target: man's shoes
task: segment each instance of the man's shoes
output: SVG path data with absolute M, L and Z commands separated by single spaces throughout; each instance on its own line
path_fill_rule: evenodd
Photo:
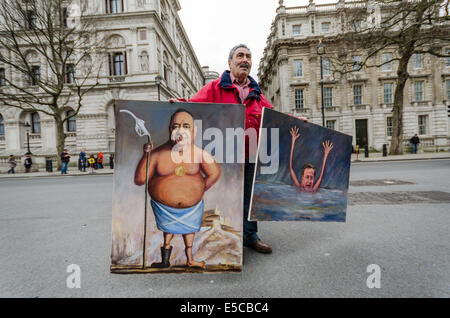
M 247 247 L 248 247 L 260 253 L 268 254 L 272 253 L 272 249 L 269 245 L 259 240 L 256 241 L 251 243 L 247 243 L 243 245 Z

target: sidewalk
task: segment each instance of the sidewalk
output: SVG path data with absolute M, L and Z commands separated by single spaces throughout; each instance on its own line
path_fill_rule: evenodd
M 416 160 L 444 159 L 450 159 L 450 152 L 434 152 L 426 153 L 428 152 L 414 154 L 410 154 L 410 153 L 402 155 L 390 156 L 383 157 L 381 152 L 379 153 L 369 153 L 369 157 L 367 158 L 364 157 L 364 151 L 358 155 L 359 162 L 372 162 L 393 161 Z M 359 163 L 356 160 L 356 154 L 352 154 L 351 159 L 352 163 Z
M 66 175 L 62 175 L 60 171 L 56 171 L 56 169 L 53 169 L 53 172 L 46 172 L 44 169 L 38 172 L 22 173 L 9 174 L 5 173 L 0 173 L 0 178 L 20 178 L 43 177 L 65 177 L 82 176 L 109 175 L 113 174 L 113 169 L 106 167 L 103 169 L 98 169 L 92 174 L 87 171 L 89 171 L 87 168 L 86 172 L 81 172 L 74 167 L 74 168 L 68 170 Z
M 381 162 L 415 160 L 447 159 L 450 159 L 450 152 L 441 152 L 437 153 L 429 153 L 407 154 L 395 156 L 391 156 L 383 157 L 381 153 L 370 153 L 368 158 L 363 157 L 365 153 L 359 154 L 358 161 L 356 161 L 356 154 L 352 154 L 351 159 L 352 163 L 373 162 Z M 109 175 L 113 175 L 113 170 L 108 167 L 103 168 L 105 169 L 98 169 L 92 174 L 88 172 L 80 172 L 74 168 L 68 171 L 68 175 L 63 175 L 58 171 L 54 171 L 50 173 L 43 170 L 38 172 L 26 173 L 17 173 L 13 175 L 5 173 L 0 173 L 0 178 L 19 178 L 42 177 L 71 177 L 76 176 Z

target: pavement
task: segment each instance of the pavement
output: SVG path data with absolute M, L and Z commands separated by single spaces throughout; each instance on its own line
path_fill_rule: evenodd
M 424 153 L 412 154 L 408 154 L 382 157 L 382 153 L 370 153 L 368 158 L 366 158 L 363 153 L 358 156 L 356 154 L 352 154 L 351 159 L 352 163 L 371 162 L 384 162 L 395 161 L 418 160 L 446 159 L 450 159 L 450 152 L 422 152 Z M 65 177 L 81 176 L 94 175 L 104 175 L 113 174 L 114 170 L 105 166 L 105 169 L 98 169 L 93 173 L 89 173 L 89 171 L 81 172 L 73 168 L 68 170 L 68 175 L 62 175 L 59 171 L 47 172 L 43 169 L 38 172 L 24 173 L 7 174 L 6 172 L 0 172 L 0 178 L 19 178 L 42 177 L 54 177 L 58 176 Z

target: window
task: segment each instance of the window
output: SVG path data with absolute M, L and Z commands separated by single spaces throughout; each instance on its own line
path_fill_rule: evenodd
M 39 115 L 37 112 L 35 112 L 31 114 L 31 125 L 32 127 L 31 132 L 34 134 L 39 134 L 41 133 L 41 129 Z
M 66 67 L 66 76 L 65 81 L 67 84 L 71 84 L 74 83 L 75 79 L 75 72 L 74 65 L 72 64 L 67 64 Z
M 446 99 L 449 100 L 450 100 L 450 80 L 446 80 Z
M 416 81 L 418 82 L 414 82 L 414 101 L 423 101 L 424 99 L 424 82 L 422 81 Z
M 386 132 L 388 137 L 392 137 L 392 130 L 393 126 L 392 117 L 387 117 L 386 120 Z
M 384 103 L 387 104 L 391 104 L 393 101 L 392 96 L 393 84 L 391 83 L 385 83 L 383 86 L 384 99 Z
M 3 118 L 3 117 L 0 113 L 0 135 L 5 135 L 4 125 Z
M 292 30 L 293 35 L 300 35 L 301 33 L 301 25 L 293 25 Z
M 302 60 L 295 60 L 293 65 L 294 71 L 294 77 L 301 77 L 303 76 L 302 71 L 303 65 Z
M 140 30 L 139 33 L 139 37 L 140 41 L 146 41 L 147 39 L 147 31 L 145 30 Z
M 304 90 L 302 89 L 295 89 L 295 108 L 298 109 L 303 109 L 304 107 Z
M 323 32 L 325 33 L 330 31 L 331 22 L 330 24 L 330 22 L 323 22 L 321 25 L 322 29 L 322 33 Z
M 331 63 L 329 59 L 325 58 L 322 60 L 323 74 L 324 75 L 331 75 Z
M 314 34 L 315 32 L 315 21 L 314 14 L 311 18 L 311 33 Z
M 33 11 L 28 11 L 26 12 L 27 16 L 27 21 L 26 19 L 27 25 L 25 26 L 29 29 L 34 29 L 36 25 L 37 18 L 35 12 Z
M 336 122 L 336 120 L 326 120 L 326 128 L 330 129 L 335 130 Z
M 32 72 L 33 76 L 30 76 L 29 85 L 32 86 L 36 86 L 40 80 L 40 67 L 38 66 L 32 66 Z
M 123 0 L 106 0 L 106 9 L 107 13 L 118 13 L 123 12 Z
M 74 117 L 70 117 L 69 119 L 68 117 L 73 115 L 75 112 L 72 110 L 68 110 L 66 114 L 67 118 L 68 118 L 67 122 L 67 131 L 70 132 L 76 132 L 76 118 Z
M 332 102 L 332 87 L 324 87 L 324 107 L 332 107 L 333 103 Z
M 122 76 L 127 74 L 127 72 L 126 53 L 120 52 L 116 52 L 118 53 L 111 53 L 109 57 L 110 59 L 110 76 Z
M 352 70 L 356 72 L 360 70 L 361 70 L 361 56 L 352 56 L 352 62 L 353 62 L 352 66 Z
M 3 86 L 7 85 L 6 84 L 5 70 L 4 68 L 0 68 L 0 87 Z
M 382 56 L 382 71 L 391 71 L 392 69 L 392 53 L 383 53 Z
M 428 127 L 428 115 L 419 115 L 418 118 L 418 134 L 421 135 L 427 135 Z
M 354 105 L 361 105 L 362 103 L 362 85 L 355 85 L 353 88 L 354 101 Z
M 62 23 L 63 27 L 67 27 L 68 25 L 68 16 L 69 18 L 68 10 L 67 8 L 63 8 L 62 17 L 61 16 L 62 20 Z
M 415 53 L 414 55 L 413 53 L 413 68 L 416 69 L 421 69 L 423 67 L 422 64 L 422 55 L 420 54 Z

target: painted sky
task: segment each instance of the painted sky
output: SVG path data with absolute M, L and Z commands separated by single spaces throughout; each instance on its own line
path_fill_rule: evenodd
M 227 58 L 230 50 L 235 44 L 244 43 L 249 46 L 253 54 L 253 64 L 251 76 L 257 79 L 258 66 L 264 50 L 267 37 L 270 32 L 270 26 L 276 14 L 276 9 L 279 5 L 277 0 L 179 0 L 182 9 L 178 12 L 193 47 L 202 66 L 209 66 L 211 70 L 221 73 L 228 68 Z M 310 0 L 285 0 L 284 3 L 286 7 L 307 5 Z M 315 0 L 315 3 L 333 3 L 338 1 L 320 0 Z

